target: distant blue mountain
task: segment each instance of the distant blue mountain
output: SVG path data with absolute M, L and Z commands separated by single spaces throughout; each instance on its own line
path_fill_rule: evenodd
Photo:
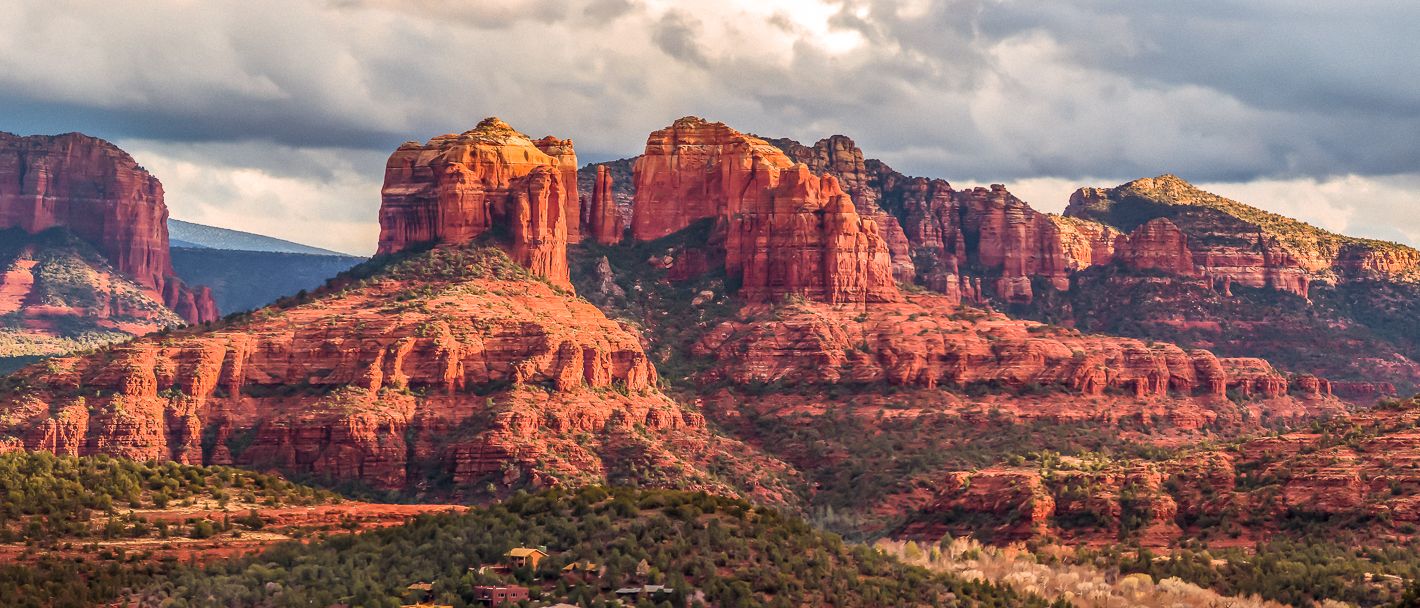
M 271 237 L 240 231 L 209 226 L 172 219 L 168 219 L 168 226 L 171 247 L 195 249 L 213 249 L 235 251 L 248 251 L 278 253 L 296 253 L 312 255 L 347 256 L 346 254 Z
M 349 255 L 266 236 L 169 219 L 168 223 L 173 266 L 177 275 L 190 285 L 204 285 L 211 288 L 219 309 L 224 314 L 253 309 L 266 305 L 281 297 L 316 288 L 341 272 L 365 260 L 363 257 Z

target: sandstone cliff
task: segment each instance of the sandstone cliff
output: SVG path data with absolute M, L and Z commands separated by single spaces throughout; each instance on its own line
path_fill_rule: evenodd
M 1065 215 L 1105 222 L 1126 229 L 1166 218 L 1192 240 L 1192 265 L 1204 274 L 1248 287 L 1266 287 L 1308 298 L 1310 283 L 1382 278 L 1412 280 L 1420 276 L 1420 251 L 1391 243 L 1336 235 L 1295 220 L 1267 212 L 1201 190 L 1172 174 L 1137 180 L 1112 188 L 1082 188 L 1073 194 Z
M 714 437 L 699 414 L 676 404 L 656 390 L 657 373 L 635 337 L 591 306 L 536 278 L 496 250 L 449 246 L 408 257 L 372 274 L 369 268 L 324 289 L 308 301 L 258 310 L 221 327 L 145 338 L 83 357 L 62 358 L 17 372 L 0 398 L 0 444 L 65 454 L 91 454 L 265 467 L 393 489 L 429 489 L 433 480 L 444 479 L 459 487 L 488 482 L 500 487 L 602 481 L 683 484 L 734 493 L 702 468 L 711 460 L 739 471 L 740 489 L 787 501 L 775 478 L 777 466 L 728 439 Z
M 467 244 L 487 233 L 499 233 L 508 252 L 522 265 L 562 287 L 570 287 L 565 253 L 569 241 L 581 233 L 576 225 L 581 214 L 576 184 L 576 160 L 571 141 L 548 137 L 535 142 L 497 118 L 488 118 L 467 133 L 438 136 L 425 143 L 407 142 L 392 154 L 387 164 L 380 213 L 379 254 L 395 253 L 419 246 Z
M 174 275 L 170 258 L 167 228 L 167 211 L 160 182 L 112 143 L 75 133 L 53 136 L 22 137 L 0 132 L 0 229 L 16 228 L 31 236 L 55 228 L 67 231 L 95 248 L 112 268 L 140 286 L 149 297 L 165 305 L 191 324 L 217 319 L 217 308 L 209 290 L 188 288 Z
M 635 161 L 635 205 L 632 227 L 633 238 L 648 240 L 666 236 L 701 220 L 714 220 L 716 235 L 723 235 L 726 274 L 740 286 L 740 296 L 748 302 L 773 302 L 792 295 L 833 303 L 891 301 L 898 297 L 889 250 L 875 222 L 860 215 L 854 203 L 835 177 L 816 174 L 807 165 L 797 164 L 776 147 L 758 138 L 740 133 L 722 124 L 688 116 L 649 136 L 645 153 Z
M 1164 459 L 1090 460 L 1066 457 L 1020 466 L 997 466 L 974 472 L 960 471 L 944 474 L 936 486 L 937 496 L 912 517 L 900 533 L 913 538 L 936 539 L 944 533 L 979 535 L 995 542 L 1016 541 L 1047 534 L 1078 542 L 1137 541 L 1146 546 L 1164 547 L 1188 536 L 1240 537 L 1242 542 L 1264 539 L 1298 519 L 1354 521 L 1353 527 L 1384 535 L 1420 522 L 1420 502 L 1414 493 L 1420 482 L 1411 465 L 1420 457 L 1420 435 L 1413 430 L 1420 413 L 1413 401 L 1319 425 L 1317 429 L 1243 441 L 1233 450 L 1194 448 Z
M 614 193 L 614 179 L 611 169 L 605 165 L 597 165 L 594 186 L 586 213 L 586 225 L 588 234 L 598 243 L 605 245 L 614 245 L 620 243 L 624 230 L 623 221 L 618 211 Z

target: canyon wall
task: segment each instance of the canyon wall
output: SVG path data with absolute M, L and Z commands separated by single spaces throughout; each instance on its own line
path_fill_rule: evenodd
M 0 228 L 18 228 L 31 234 L 61 227 L 94 246 L 114 268 L 152 291 L 153 297 L 193 324 L 217 319 L 217 307 L 208 290 L 188 288 L 172 273 L 166 222 L 168 214 L 161 183 L 123 151 L 107 141 L 75 133 L 53 136 L 18 136 L 0 132 Z

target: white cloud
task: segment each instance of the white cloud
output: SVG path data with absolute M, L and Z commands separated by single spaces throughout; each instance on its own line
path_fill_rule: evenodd
M 345 150 L 316 151 L 269 145 L 184 144 L 137 140 L 116 142 L 162 181 L 171 218 L 257 233 L 342 252 L 364 255 L 373 255 L 379 230 L 377 220 L 383 174 L 383 158 L 365 151 Z M 276 168 L 283 165 L 303 166 L 296 174 Z M 230 162 L 222 158 L 236 158 L 254 162 Z
M 169 189 L 175 215 L 229 221 L 234 228 L 306 232 L 339 249 L 358 251 L 355 228 L 310 231 L 302 221 L 373 222 L 381 160 L 400 142 L 468 129 L 486 115 L 498 115 L 532 135 L 572 136 L 584 161 L 636 155 L 647 133 L 689 113 L 723 121 L 746 131 L 811 141 L 836 132 L 852 136 L 869 154 L 911 174 L 1007 183 L 1040 208 L 1058 210 L 1073 186 L 1103 175 L 1126 179 L 1171 171 L 1200 181 L 1261 184 L 1246 193 L 1262 206 L 1306 199 L 1298 190 L 1314 184 L 1323 196 L 1297 211 L 1356 230 L 1385 231 L 1413 183 L 1379 176 L 1414 171 L 1420 148 L 1420 82 L 1396 76 L 1417 45 L 1420 7 L 1359 7 L 1353 11 L 1299 10 L 1292 4 L 1223 5 L 1201 17 L 1183 8 L 1153 4 L 964 0 L 497 0 L 463 3 L 434 0 L 252 0 L 236 3 L 154 0 L 138 4 L 79 0 L 8 0 L 0 21 L 0 129 L 28 133 L 78 130 L 137 146 Z M 1350 175 L 1375 186 L 1371 196 L 1344 192 Z M 259 162 L 263 155 L 300 162 Z

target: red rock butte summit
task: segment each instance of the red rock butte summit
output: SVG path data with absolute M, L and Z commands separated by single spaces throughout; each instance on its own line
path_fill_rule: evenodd
M 581 234 L 575 225 L 580 214 L 575 175 L 577 163 L 572 141 L 548 137 L 534 141 L 499 119 L 490 116 L 470 131 L 436 137 L 424 144 L 411 141 L 400 146 L 388 159 L 379 215 L 381 229 L 377 251 L 384 255 L 423 245 L 464 244 L 492 231 L 503 235 L 502 245 L 514 260 L 560 287 L 571 289 L 566 256 L 567 244 Z
M 644 154 L 634 165 L 635 197 L 632 230 L 635 239 L 648 240 L 666 236 L 701 220 L 714 218 L 716 235 L 724 237 L 726 272 L 741 283 L 740 296 L 750 302 L 771 302 L 793 294 L 833 304 L 899 300 L 889 249 L 875 221 L 861 216 L 835 176 L 815 174 L 806 164 L 798 164 L 769 142 L 696 117 L 685 117 L 649 136 Z
M 49 136 L 20 136 L 0 132 L 0 228 L 18 228 L 33 234 L 61 226 L 96 247 L 116 269 L 154 292 L 154 297 L 191 324 L 217 319 L 219 313 L 208 288 L 189 289 L 175 276 L 171 262 L 166 221 L 168 216 L 161 183 L 121 149 L 107 141 L 77 133 Z

